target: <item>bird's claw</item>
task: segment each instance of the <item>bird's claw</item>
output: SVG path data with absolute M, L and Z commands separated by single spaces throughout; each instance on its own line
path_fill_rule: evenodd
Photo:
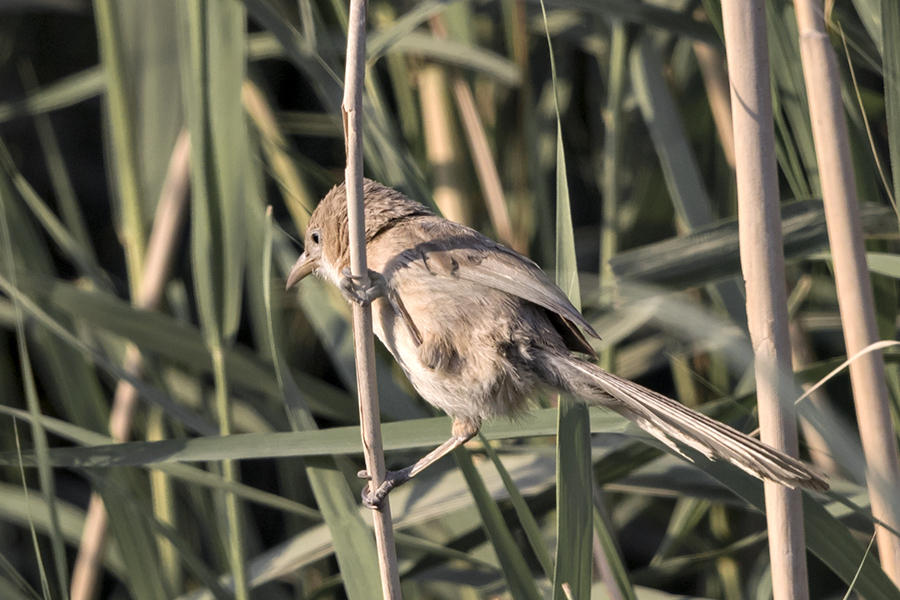
M 385 295 L 385 289 L 383 277 L 370 269 L 366 277 L 353 275 L 348 267 L 342 271 L 343 278 L 340 282 L 340 288 L 345 298 L 349 301 L 362 306 L 368 306 L 376 299 Z M 367 284 L 364 279 L 368 279 Z
M 409 473 L 410 469 L 409 468 L 398 471 L 387 471 L 384 480 L 375 491 L 371 491 L 371 486 L 367 485 L 363 487 L 361 495 L 363 505 L 368 508 L 376 510 L 380 508 L 390 491 L 408 481 L 411 477 Z M 358 472 L 358 477 L 371 480 L 371 477 L 365 469 Z

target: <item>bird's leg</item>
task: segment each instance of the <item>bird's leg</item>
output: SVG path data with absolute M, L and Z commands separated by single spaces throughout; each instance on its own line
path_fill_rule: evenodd
M 456 448 L 464 444 L 477 434 L 480 429 L 480 419 L 477 423 L 455 419 L 452 428 L 452 436 L 442 444 L 409 467 L 396 471 L 387 471 L 385 479 L 373 493 L 368 485 L 362 489 L 362 501 L 364 506 L 373 509 L 379 508 L 390 491 L 408 481 L 417 474 Z M 358 473 L 359 478 L 372 479 L 367 471 L 363 470 Z

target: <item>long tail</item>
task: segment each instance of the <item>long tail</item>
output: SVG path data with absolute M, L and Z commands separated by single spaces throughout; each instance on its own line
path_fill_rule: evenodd
M 559 389 L 578 397 L 587 403 L 612 409 L 634 422 L 686 458 L 675 442 L 681 442 L 710 458 L 726 459 L 752 475 L 794 488 L 798 486 L 817 491 L 825 491 L 830 488 L 824 478 L 799 461 L 775 449 L 724 424 L 685 406 L 676 401 L 609 373 L 592 364 L 568 355 L 546 351 L 537 362 L 543 365 L 545 379 Z

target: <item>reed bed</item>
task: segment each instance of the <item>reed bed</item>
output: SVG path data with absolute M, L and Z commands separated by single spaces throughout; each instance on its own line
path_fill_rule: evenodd
M 765 502 L 762 483 L 725 464 L 679 459 L 615 415 L 541 397 L 527 420 L 487 423 L 481 437 L 389 496 L 402 598 L 766 598 L 779 588 L 763 513 L 804 527 L 808 576 L 789 566 L 811 598 L 897 598 L 896 528 L 886 507 L 900 507 L 900 496 L 884 465 L 896 460 L 900 373 L 896 345 L 886 343 L 837 369 L 872 341 L 897 339 L 900 216 L 895 201 L 900 161 L 900 20 L 890 2 L 801 3 L 823 26 L 814 37 L 789 2 L 765 2 L 776 178 L 770 181 L 770 219 L 781 220 L 784 267 L 772 280 L 786 287 L 765 299 L 783 311 L 794 340 L 794 367 L 784 353 L 775 372 L 756 372 L 739 253 L 737 181 L 749 142 L 732 135 L 721 8 L 718 2 L 533 0 L 368 2 L 360 134 L 365 173 L 528 254 L 556 276 L 604 338 L 596 345 L 605 366 L 749 432 L 757 428 L 757 388 L 795 406 L 802 430 L 798 453 L 830 474 L 832 492 L 802 495 L 802 522 Z M 350 11 L 341 0 L 35 0 L 2 3 L 4 51 L 0 63 L 0 333 L 5 341 L 0 357 L 0 595 L 15 599 L 376 598 L 383 589 L 371 513 L 359 506 L 361 454 L 351 310 L 337 291 L 312 279 L 286 294 L 283 283 L 315 200 L 345 176 L 341 108 Z M 401 466 L 445 439 L 450 422 L 418 399 L 384 349 L 375 344 L 374 363 L 387 468 Z M 833 167 L 822 157 L 821 144 L 838 147 L 857 199 L 842 194 L 859 219 L 855 244 L 836 243 L 828 205 Z M 827 86 L 803 84 L 809 37 L 832 62 L 831 126 L 842 118 L 847 141 L 821 137 L 815 96 Z M 856 374 L 862 363 L 880 384 L 877 437 Z M 847 303 L 841 269 L 850 254 L 872 302 Z M 835 372 L 809 399 L 802 391 Z M 846 319 L 854 311 L 866 314 L 864 327 Z

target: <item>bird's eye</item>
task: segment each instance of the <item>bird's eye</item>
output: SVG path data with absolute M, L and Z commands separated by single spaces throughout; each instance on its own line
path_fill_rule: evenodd
M 318 245 L 320 242 L 320 233 L 318 232 L 312 232 L 311 234 L 311 238 L 310 238 L 313 243 L 314 244 Z

